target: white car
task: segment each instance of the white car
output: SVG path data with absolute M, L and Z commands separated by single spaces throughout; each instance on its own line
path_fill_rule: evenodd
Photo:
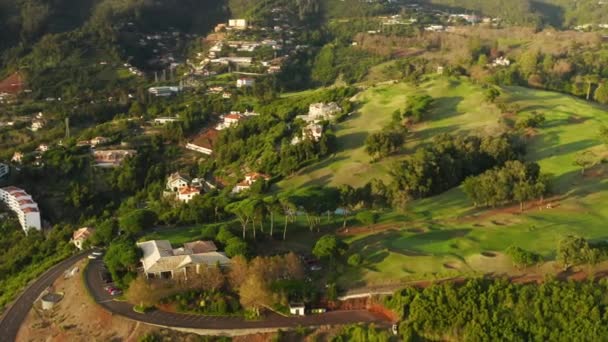
M 98 259 L 98 255 L 93 254 L 89 254 L 91 255 L 88 255 L 88 259 L 94 260 Z
M 95 251 L 90 254 L 93 255 L 97 257 L 99 257 L 103 255 L 103 252 L 99 251 Z

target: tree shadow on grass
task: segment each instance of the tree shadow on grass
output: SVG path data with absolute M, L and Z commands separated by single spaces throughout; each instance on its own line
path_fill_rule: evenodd
M 430 111 L 430 115 L 424 120 L 429 121 L 436 121 L 446 119 L 455 116 L 463 114 L 457 110 L 459 105 L 465 98 L 458 96 L 454 97 L 443 97 L 435 99 Z
M 585 150 L 598 144 L 596 141 L 589 139 L 581 140 L 565 144 L 552 143 L 552 141 L 558 140 L 557 135 L 551 135 L 545 139 L 544 137 L 542 142 L 536 142 L 537 144 L 541 144 L 549 147 L 535 151 L 537 152 L 533 154 L 536 160 L 541 159 L 567 154 L 574 153 Z
M 341 136 L 337 138 L 338 153 L 359 148 L 364 146 L 367 138 L 369 134 L 368 132 L 354 132 L 356 133 L 351 133 Z

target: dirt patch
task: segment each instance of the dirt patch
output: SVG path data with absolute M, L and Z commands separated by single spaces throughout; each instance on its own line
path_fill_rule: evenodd
M 571 124 L 579 124 L 584 122 L 588 119 L 587 118 L 578 116 L 577 115 L 573 115 L 568 118 L 568 123 Z
M 462 267 L 458 264 L 453 262 L 447 262 L 449 263 L 444 263 L 443 266 L 444 268 L 452 270 L 458 270 Z
M 138 337 L 154 330 L 155 328 L 127 320 L 118 316 L 114 316 L 97 306 L 90 297 L 83 285 L 81 271 L 85 264 L 83 260 L 76 265 L 81 270 L 69 278 L 59 277 L 52 286 L 52 292 L 64 292 L 64 298 L 52 310 L 42 311 L 39 301 L 35 304 L 21 327 L 17 337 L 19 341 L 74 341 L 113 340 L 119 338 L 124 341 L 137 341 Z

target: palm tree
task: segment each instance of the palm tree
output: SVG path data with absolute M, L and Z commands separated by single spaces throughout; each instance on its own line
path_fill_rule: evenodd
M 287 230 L 288 222 L 294 222 L 297 211 L 297 206 L 293 202 L 289 196 L 284 196 L 279 199 L 280 204 L 284 215 L 284 221 L 283 240 L 286 240 L 286 234 Z
M 586 75 L 585 77 L 584 75 L 584 80 L 587 84 L 587 88 L 586 99 L 589 100 L 590 100 L 591 96 L 591 92 L 593 84 L 595 84 L 599 82 L 599 76 L 597 75 Z

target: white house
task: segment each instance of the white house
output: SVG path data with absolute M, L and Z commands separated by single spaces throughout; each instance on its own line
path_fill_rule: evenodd
M 246 19 L 229 19 L 228 26 L 228 28 L 243 30 L 247 29 L 248 27 L 248 23 Z
M 299 143 L 306 139 L 310 139 L 311 141 L 316 142 L 323 136 L 323 126 L 313 122 L 312 122 L 302 129 L 301 136 L 297 136 L 292 139 L 292 146 Z
M 289 306 L 290 314 L 296 316 L 305 316 L 305 305 L 302 303 L 290 303 Z
M 178 190 L 177 197 L 179 201 L 187 203 L 191 200 L 196 196 L 200 195 L 200 189 L 195 187 L 188 186 Z
M 314 103 L 309 106 L 309 113 L 306 115 L 301 115 L 297 117 L 307 122 L 311 122 L 315 123 L 319 121 L 326 120 L 332 120 L 336 114 L 343 110 L 334 102 L 329 103 Z
M 247 87 L 251 87 L 254 86 L 255 82 L 255 80 L 251 78 L 239 78 L 236 84 L 237 88 Z
M 267 175 L 255 172 L 253 172 L 245 175 L 245 179 L 242 181 L 236 184 L 232 191 L 233 194 L 237 194 L 247 190 L 250 190 L 251 186 L 256 182 L 260 180 L 269 180 L 271 177 Z
M 222 130 L 238 125 L 239 122 L 245 120 L 246 118 L 244 115 L 239 112 L 234 111 L 229 114 L 225 115 L 222 116 L 222 122 L 217 125 L 215 129 L 219 131 Z
M 74 230 L 73 236 L 70 242 L 74 244 L 79 250 L 83 250 L 83 245 L 86 240 L 92 236 L 95 231 L 93 228 L 87 227 L 83 227 L 79 229 L 75 231 Z
M 188 179 L 182 176 L 179 172 L 175 172 L 169 176 L 167 180 L 166 187 L 167 190 L 172 192 L 176 192 L 181 189 L 189 186 L 190 183 Z
M 9 174 L 10 170 L 10 169 L 9 165 L 2 163 L 0 163 L 0 178 L 2 178 Z
M 33 201 L 32 197 L 23 190 L 13 186 L 2 188 L 0 188 L 0 200 L 8 206 L 10 210 L 16 213 L 23 230 L 27 233 L 28 229 L 34 229 L 41 230 L 42 227 L 39 209 L 37 203 Z
M 210 266 L 211 267 L 218 265 L 225 267 L 230 265 L 231 261 L 224 253 L 218 252 L 212 241 L 198 241 L 184 244 L 183 248 L 173 249 L 169 241 L 163 240 L 153 240 L 137 243 L 137 246 L 142 250 L 143 254 L 141 260 L 146 278 L 173 278 L 182 274 L 187 279 L 189 274 L 199 273 L 202 265 L 204 267 Z

